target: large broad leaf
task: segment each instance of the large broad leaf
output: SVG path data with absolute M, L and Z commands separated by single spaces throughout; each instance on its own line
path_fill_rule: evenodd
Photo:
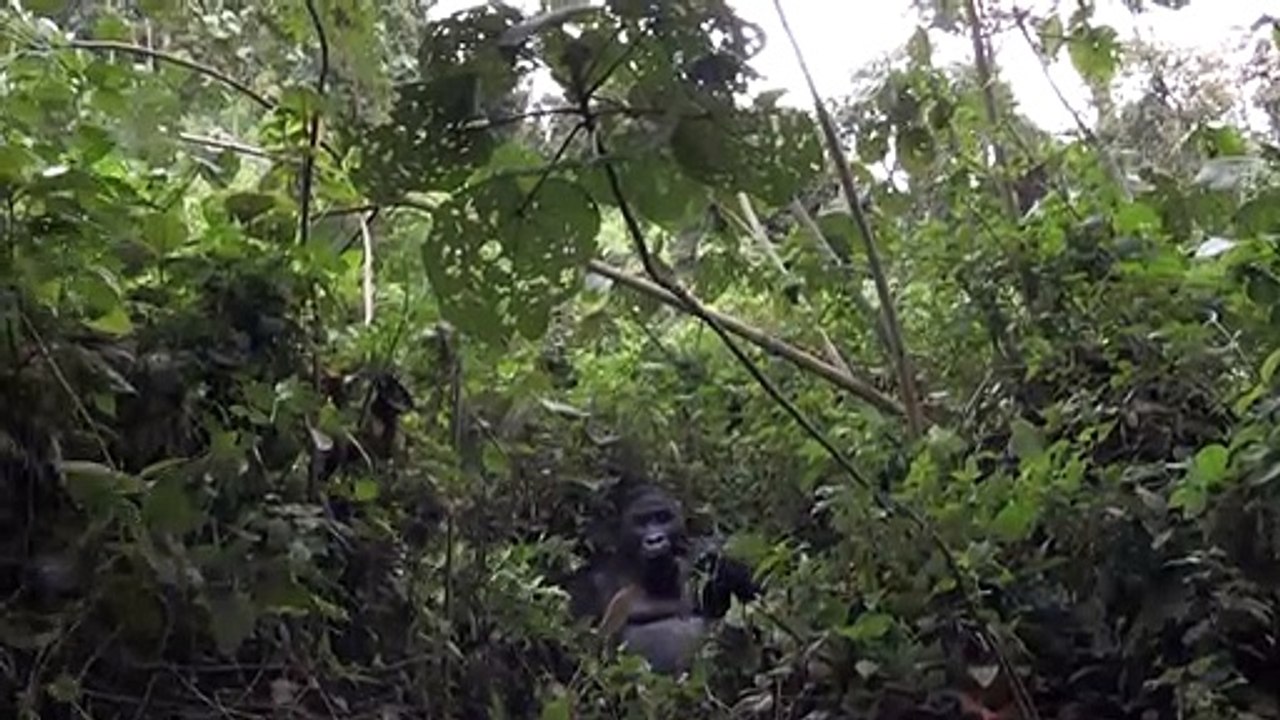
M 205 519 L 202 512 L 186 489 L 184 479 L 180 476 L 171 476 L 158 481 L 148 492 L 143 501 L 142 509 L 143 517 L 148 526 L 154 530 L 179 536 L 184 535 L 198 528 Z
M 1213 487 L 1221 483 L 1227 475 L 1230 454 L 1227 448 L 1219 444 L 1211 444 L 1200 450 L 1193 459 L 1189 472 L 1190 478 L 1198 484 L 1208 487 Z
M 69 495 L 92 515 L 101 516 L 111 511 L 117 501 L 124 496 L 135 494 L 143 489 L 143 484 L 136 477 L 120 472 L 101 464 L 90 461 L 73 461 L 69 460 L 58 463 L 58 468 L 63 475 Z
M 671 136 L 671 149 L 676 160 L 689 176 L 717 189 L 746 192 L 774 206 L 784 205 L 798 195 L 823 170 L 823 149 L 811 119 L 804 113 L 791 109 L 766 109 L 709 115 L 691 115 L 681 119 Z
M 367 131 L 363 149 L 363 159 L 356 174 L 358 183 L 377 201 L 395 201 L 408 192 L 448 191 L 457 187 L 487 161 L 497 142 L 491 131 L 476 123 L 482 119 L 479 102 L 479 77 L 473 73 L 460 73 L 400 87 L 389 121 Z
M 552 309 L 580 286 L 579 276 L 587 260 L 593 256 L 600 223 L 597 207 L 581 187 L 565 179 L 549 178 L 531 192 L 513 178 L 499 177 L 484 182 L 441 205 L 434 214 L 433 232 L 424 246 L 424 258 L 429 279 L 446 317 L 464 331 L 491 342 L 503 342 L 516 330 L 530 339 L 541 335 L 547 325 Z
M 1074 67 L 1089 84 L 1104 87 L 1110 84 L 1116 73 L 1120 60 L 1121 47 L 1115 29 L 1105 26 L 1091 27 L 1082 25 L 1073 31 L 1068 40 L 1068 51 Z

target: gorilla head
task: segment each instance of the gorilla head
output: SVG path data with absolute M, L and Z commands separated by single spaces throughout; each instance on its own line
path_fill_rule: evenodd
M 647 484 L 630 489 L 625 493 L 621 505 L 618 550 L 621 555 L 632 563 L 635 568 L 644 568 L 646 576 L 651 570 L 666 570 L 674 567 L 676 559 L 685 555 L 688 549 L 686 531 L 682 510 L 677 502 L 659 488 Z

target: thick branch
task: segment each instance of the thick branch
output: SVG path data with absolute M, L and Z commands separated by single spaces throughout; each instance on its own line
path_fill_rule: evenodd
M 701 312 L 709 316 L 726 330 L 768 352 L 792 363 L 823 378 L 884 412 L 902 416 L 905 411 L 900 404 L 865 380 L 854 377 L 847 372 L 738 319 L 707 307 L 686 291 L 692 301 L 698 303 Z M 592 260 L 587 264 L 590 271 L 680 310 L 687 310 L 686 300 L 679 297 L 652 281 L 632 275 L 600 260 Z

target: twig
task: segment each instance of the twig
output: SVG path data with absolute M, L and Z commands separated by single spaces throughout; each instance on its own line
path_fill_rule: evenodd
M 374 254 L 372 234 L 366 217 L 362 216 L 359 220 L 359 228 L 363 243 L 362 284 L 364 307 L 364 325 L 368 326 L 372 324 L 374 317 L 374 272 L 373 268 Z
M 107 444 L 98 429 L 95 421 L 52 355 L 40 332 L 26 313 L 22 311 L 21 318 L 32 338 L 36 343 L 41 356 L 45 360 L 59 385 L 71 401 L 76 411 L 82 418 L 99 447 L 104 460 L 111 469 L 118 471 L 118 466 L 111 454 Z
M 784 285 L 797 282 L 773 246 L 747 194 L 740 191 L 737 196 L 747 231 L 784 281 Z M 818 323 L 818 318 L 814 318 L 815 328 L 830 364 L 850 369 L 849 364 L 824 328 Z M 796 286 L 797 293 L 796 301 L 806 313 L 814 313 L 814 309 L 806 296 Z
M 305 247 L 308 243 L 311 223 L 310 210 L 316 151 L 319 141 L 321 108 L 317 107 L 313 111 L 309 120 L 307 153 L 304 158 L 300 181 L 300 208 L 299 231 L 300 244 Z M 325 93 L 330 60 L 329 55 L 329 46 L 325 29 L 314 0 L 306 0 L 306 7 L 315 30 L 320 48 L 320 66 L 316 84 L 317 97 L 323 99 Z
M 117 51 L 157 60 L 180 66 L 215 80 L 238 91 L 265 109 L 272 110 L 276 107 L 273 102 L 244 83 L 217 69 L 172 53 L 118 41 L 73 39 L 68 42 L 71 48 L 92 51 Z
M 69 41 L 68 46 L 74 49 L 96 52 L 113 52 L 117 51 L 165 62 L 182 67 L 209 78 L 237 91 L 267 111 L 274 111 L 278 104 L 245 83 L 218 69 L 175 54 L 142 46 L 115 41 L 74 39 Z M 336 149 L 326 142 L 318 144 L 335 159 L 341 156 Z
M 846 372 L 802 349 L 798 348 L 738 319 L 707 307 L 694 298 L 703 309 L 730 332 L 770 353 L 819 376 L 882 411 L 901 417 L 906 412 L 899 402 L 876 388 L 869 378 L 855 376 L 852 371 Z M 600 260 L 589 260 L 586 269 L 679 310 L 687 310 L 686 301 L 670 293 L 658 284 L 633 275 Z M 372 213 L 382 209 L 374 204 L 330 211 L 325 215 L 341 215 L 363 212 L 371 213 L 368 223 L 373 221 Z M 399 207 L 430 213 L 430 208 L 420 203 L 402 201 L 390 207 Z
M 994 136 L 999 125 L 1000 117 L 994 93 L 995 76 L 987 42 L 983 37 L 981 19 L 975 0 L 965 0 L 965 6 L 974 56 L 975 67 L 977 72 L 984 109 L 988 122 L 987 144 L 993 155 L 1001 191 L 1001 200 L 1005 207 L 1007 217 L 1012 221 L 1018 217 L 1018 204 L 1012 187 L 1008 181 L 1007 173 L 1008 165 L 1003 146 Z
M 1016 16 L 1016 23 L 1026 43 L 1038 60 L 1046 81 L 1063 107 L 1072 118 L 1078 130 L 1087 143 L 1101 156 L 1113 181 L 1121 191 L 1127 200 L 1132 201 L 1132 193 L 1125 181 L 1119 165 L 1114 156 L 1065 96 L 1060 87 L 1051 75 L 1049 62 L 1035 42 L 1026 25 L 1026 11 L 1017 11 Z M 1064 192 L 1064 198 L 1068 196 Z
M 279 155 L 262 148 L 235 141 L 197 135 L 185 132 L 179 132 L 177 136 L 181 140 L 188 143 L 223 150 L 227 150 L 237 153 L 267 159 L 276 159 Z
M 883 314 L 876 312 L 862 293 L 859 279 L 853 268 L 842 260 L 827 240 L 822 230 L 809 212 L 799 200 L 793 200 L 789 208 L 798 221 L 813 237 L 819 251 L 828 262 L 834 266 L 841 267 L 849 274 L 850 288 L 850 297 L 859 310 L 872 326 L 889 363 L 894 364 L 891 350 L 892 344 L 885 328 Z
M 830 158 L 835 167 L 845 201 L 862 237 L 870 271 L 876 286 L 885 324 L 886 336 L 891 343 L 888 349 L 893 356 L 907 421 L 909 435 L 913 438 L 918 437 L 923 430 L 925 423 L 919 398 L 914 371 L 905 347 L 893 297 L 884 272 L 871 228 L 862 209 L 849 165 L 843 154 L 834 123 L 822 100 L 794 33 L 790 26 L 780 0 L 774 0 L 774 6 L 785 34 L 788 38 L 808 86 Z

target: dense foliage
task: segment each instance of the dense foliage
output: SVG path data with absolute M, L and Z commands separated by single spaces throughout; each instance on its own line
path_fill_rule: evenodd
M 529 17 L 496 3 L 428 23 L 417 3 L 338 0 L 100 3 L 29 0 L 0 15 L 0 649 L 0 715 L 19 718 L 956 717 L 943 702 L 979 703 L 1000 718 L 1278 718 L 1280 703 L 1280 148 L 1230 118 L 1250 98 L 1094 21 L 1091 2 L 1067 15 L 983 12 L 972 2 L 919 2 L 923 27 L 829 110 L 835 121 L 746 92 L 762 36 L 720 0 L 616 1 Z M 621 473 L 657 478 L 683 498 L 701 532 L 723 535 L 768 588 L 761 602 L 733 610 L 689 680 L 659 679 L 568 620 L 557 585 L 605 536 L 601 491 Z M 1026 40 L 1045 61 L 1066 57 L 1090 86 L 1098 117 L 1067 138 L 1049 136 L 1019 116 L 991 51 L 993 33 Z M 1264 116 L 1276 118 L 1277 46 L 1268 35 L 1249 70 Z M 973 41 L 973 65 L 935 65 L 931 39 L 950 33 Z M 1121 75 L 1145 72 L 1160 81 L 1135 101 L 1112 93 Z M 833 139 L 847 146 L 841 168 L 830 163 Z M 556 89 L 538 100 L 531 78 Z

